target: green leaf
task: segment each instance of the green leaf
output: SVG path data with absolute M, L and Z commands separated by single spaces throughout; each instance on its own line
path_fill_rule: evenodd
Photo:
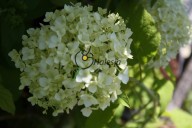
M 160 43 L 160 33 L 158 32 L 153 19 L 151 15 L 145 10 L 138 0 L 122 0 L 118 7 L 117 8 L 117 12 L 125 19 L 127 19 L 127 27 L 131 28 L 131 29 L 133 33 L 131 37 L 133 40 L 132 45 L 131 43 L 131 48 L 133 56 L 133 60 L 129 60 L 130 65 L 134 65 L 139 63 L 141 64 L 145 64 L 151 60 L 156 54 L 157 53 L 157 49 Z
M 174 85 L 169 81 L 167 81 L 158 91 L 158 92 L 160 99 L 161 110 L 164 111 L 171 100 L 172 98 L 174 87 Z
M 192 119 L 192 116 L 190 115 L 186 112 L 180 109 L 175 109 L 170 111 L 169 111 L 164 114 L 168 115 L 170 117 L 176 127 L 177 128 L 192 128 L 192 122 L 191 124 Z
M 104 126 L 108 124 L 106 123 L 109 123 L 113 117 L 114 114 L 116 109 L 118 106 L 118 104 L 114 103 L 109 106 L 111 107 L 106 108 L 104 111 L 100 110 L 94 111 L 91 115 L 87 120 L 85 126 L 85 128 L 101 128 L 106 127 Z
M 3 110 L 8 112 L 9 113 L 14 114 L 15 112 L 15 106 L 13 101 L 12 96 L 9 90 L 8 90 L 2 86 L 0 84 L 0 108 Z
M 129 108 L 130 107 L 129 103 L 129 99 L 127 95 L 124 93 L 119 97 L 119 101 L 121 105 L 122 104 L 124 106 L 128 107 Z

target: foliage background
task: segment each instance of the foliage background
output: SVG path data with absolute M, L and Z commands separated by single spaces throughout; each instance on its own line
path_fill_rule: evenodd
M 154 69 L 148 68 L 148 63 L 150 59 L 155 58 L 160 41 L 160 35 L 156 28 L 153 18 L 151 16 L 142 5 L 142 0 L 63 0 L 1 0 L 0 3 L 0 109 L 0 128 L 16 128 L 20 127 L 37 128 L 51 128 L 55 127 L 60 128 L 100 128 L 104 127 L 115 128 L 120 128 L 125 127 L 129 128 L 133 127 L 137 128 L 141 127 L 154 128 L 162 127 L 164 124 L 171 123 L 170 127 L 187 128 L 192 128 L 192 124 L 183 123 L 179 123 L 178 119 L 182 118 L 184 120 L 192 120 L 192 117 L 179 109 L 171 112 L 164 112 L 171 99 L 176 79 L 169 66 L 165 70 L 170 77 L 167 79 L 163 76 L 159 69 Z M 88 118 L 83 117 L 78 106 L 68 114 L 62 114 L 57 117 L 53 117 L 49 111 L 47 115 L 42 115 L 42 109 L 36 106 L 32 106 L 27 100 L 30 95 L 27 88 L 22 91 L 18 91 L 20 76 L 19 78 L 20 71 L 16 69 L 7 54 L 13 49 L 19 50 L 22 46 L 21 41 L 21 36 L 26 33 L 26 29 L 33 27 L 40 27 L 39 23 L 43 23 L 45 12 L 52 11 L 58 9 L 62 9 L 64 4 L 70 4 L 70 2 L 74 3 L 81 2 L 83 5 L 92 4 L 95 10 L 99 7 L 106 8 L 112 12 L 118 12 L 126 21 L 128 27 L 130 27 L 133 32 L 132 37 L 134 41 L 131 46 L 134 59 L 130 61 L 129 60 L 130 78 L 128 85 L 122 85 L 123 94 L 120 96 L 119 100 L 104 111 L 96 111 Z M 157 1 L 155 0 L 151 0 L 151 6 Z M 186 102 L 186 106 L 191 103 L 190 102 Z M 190 113 L 189 107 L 185 107 Z

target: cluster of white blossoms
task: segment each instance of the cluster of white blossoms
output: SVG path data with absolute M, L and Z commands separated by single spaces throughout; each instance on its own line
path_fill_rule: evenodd
M 170 59 L 175 58 L 179 50 L 179 48 L 187 44 L 191 41 L 191 35 L 192 29 L 191 24 L 188 17 L 185 9 L 180 0 L 157 0 L 157 1 L 151 8 L 148 4 L 147 8 L 149 12 L 153 17 L 156 23 L 158 29 L 161 35 L 161 42 L 159 47 L 158 54 L 159 58 L 155 61 L 151 63 L 153 67 L 158 67 L 163 66 L 163 67 L 167 66 L 167 65 L 170 60 Z
M 46 13 L 44 21 L 49 23 L 49 25 L 43 25 L 42 23 L 40 28 L 31 28 L 27 31 L 27 35 L 23 35 L 22 40 L 23 48 L 18 53 L 16 50 L 12 50 L 9 55 L 15 63 L 15 66 L 22 71 L 20 81 L 21 81 L 20 90 L 27 86 L 32 96 L 27 99 L 33 104 L 31 105 L 37 105 L 45 109 L 44 114 L 48 108 L 53 108 L 53 115 L 55 116 L 66 111 L 68 113 L 77 105 L 82 106 L 81 113 L 87 117 L 92 113 L 92 110 L 102 109 L 103 110 L 110 106 L 110 103 L 115 101 L 121 93 L 120 87 L 121 83 L 127 84 L 129 79 L 128 74 L 127 59 L 132 58 L 130 47 L 132 40 L 130 37 L 132 35 L 132 31 L 128 28 L 126 26 L 123 19 L 117 14 L 108 14 L 105 9 L 98 8 L 98 11 L 94 12 L 91 6 L 83 6 L 79 3 L 72 6 L 65 5 L 64 9 Z M 88 66 L 93 59 L 102 60 L 112 60 L 117 59 L 122 62 L 118 65 L 113 66 L 107 63 L 105 64 L 93 64 L 87 69 L 80 68 Z M 82 54 L 76 54 L 83 50 Z M 76 63 L 77 60 L 78 66 Z

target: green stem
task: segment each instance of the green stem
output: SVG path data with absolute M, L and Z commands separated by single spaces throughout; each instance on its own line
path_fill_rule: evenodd
M 107 0 L 106 6 L 105 6 L 107 10 L 109 8 L 111 1 L 112 0 Z
M 153 106 L 152 110 L 153 112 L 151 113 L 154 113 L 150 116 L 152 117 L 155 113 L 157 105 L 158 105 L 158 99 L 154 93 L 153 91 L 148 88 L 142 83 L 138 80 L 134 78 L 131 77 L 130 80 L 131 81 L 135 83 L 144 90 L 145 90 L 148 95 L 150 98 L 150 99 L 146 104 L 141 107 L 134 113 L 133 112 L 132 118 L 136 115 L 138 114 L 152 102 L 153 102 Z M 145 125 L 145 124 L 146 123 L 142 124 Z M 151 118 L 149 118 L 151 119 L 153 118 Z
M 156 100 L 156 97 L 154 93 L 150 90 L 142 83 L 136 79 L 131 77 L 130 76 L 130 81 L 131 81 L 137 84 L 143 89 L 144 89 L 151 98 L 151 99 Z
M 139 64 L 139 68 L 140 72 L 139 75 L 140 73 L 140 81 L 142 81 L 142 69 L 141 64 Z

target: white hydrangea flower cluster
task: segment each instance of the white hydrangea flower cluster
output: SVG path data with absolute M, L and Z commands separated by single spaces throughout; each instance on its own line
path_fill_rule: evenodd
M 161 35 L 161 42 L 159 48 L 158 55 L 159 53 L 159 60 L 158 58 L 155 62 L 151 62 L 153 67 L 158 67 L 163 66 L 163 67 L 167 66 L 167 65 L 170 60 L 170 59 L 175 58 L 179 50 L 179 48 L 186 44 L 188 44 L 191 40 L 191 36 L 192 28 L 188 17 L 185 9 L 180 0 L 158 0 L 151 8 L 148 4 L 147 8 L 150 13 L 153 17 L 156 23 L 158 29 Z
M 34 105 L 36 104 L 45 109 L 44 114 L 48 108 L 53 108 L 53 115 L 56 116 L 60 113 L 68 112 L 73 109 L 75 105 L 83 106 L 81 111 L 84 116 L 88 117 L 92 112 L 92 110 L 102 109 L 103 110 L 110 106 L 110 103 L 115 101 L 121 93 L 120 86 L 121 82 L 127 84 L 129 79 L 128 74 L 127 59 L 132 57 L 130 47 L 132 40 L 130 37 L 132 35 L 132 31 L 128 28 L 127 29 L 123 19 L 117 14 L 110 14 L 108 15 L 105 9 L 98 8 L 98 11 L 94 12 L 91 6 L 83 6 L 79 3 L 72 6 L 66 5 L 65 4 L 64 9 L 46 13 L 44 21 L 49 23 L 49 25 L 41 25 L 41 28 L 30 28 L 27 32 L 28 35 L 23 35 L 23 47 L 21 51 L 12 50 L 9 55 L 15 63 L 15 66 L 21 70 L 21 84 L 20 89 L 23 89 L 27 85 L 32 96 L 27 99 Z M 112 60 L 116 59 L 121 60 L 121 64 L 113 66 L 108 63 L 104 64 L 92 64 L 89 68 L 85 69 L 81 68 L 81 66 L 88 66 L 93 59 L 105 60 Z M 86 53 L 87 61 L 82 60 L 84 51 Z M 82 54 L 76 54 L 80 51 L 83 51 Z M 91 54 L 93 58 L 89 58 Z M 77 60 L 78 66 L 76 63 Z

